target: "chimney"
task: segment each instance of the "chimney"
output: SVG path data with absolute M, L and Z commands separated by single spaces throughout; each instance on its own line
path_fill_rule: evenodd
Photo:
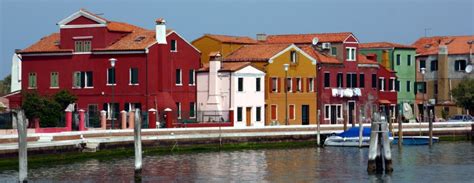
M 385 68 L 389 69 L 393 69 L 395 68 L 391 68 L 390 62 L 389 59 L 389 51 L 385 50 L 383 50 L 382 55 L 382 60 L 381 58 L 382 64 Z
M 210 56 L 209 63 L 209 71 L 208 80 L 209 94 L 207 102 L 207 106 L 208 106 L 207 110 L 219 111 L 221 110 L 220 99 L 221 99 L 220 88 L 219 82 L 218 73 L 221 68 L 221 56 L 220 52 L 212 52 L 208 55 Z
M 155 22 L 156 22 L 156 28 L 155 26 L 156 33 L 155 35 L 157 43 L 160 44 L 167 44 L 166 39 L 166 24 L 165 26 L 166 21 L 162 18 L 157 18 Z
M 256 37 L 257 41 L 261 42 L 265 42 L 267 39 L 267 35 L 264 33 L 260 33 L 256 35 Z
M 448 47 L 445 45 L 439 45 L 438 56 L 438 98 L 437 103 L 443 103 L 449 101 L 450 101 L 450 97 L 449 90 L 450 92 L 449 78 L 449 74 L 448 51 Z

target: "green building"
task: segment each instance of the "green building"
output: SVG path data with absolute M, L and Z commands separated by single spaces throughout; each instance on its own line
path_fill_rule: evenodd
M 400 110 L 404 102 L 410 105 L 412 114 L 414 114 L 415 93 L 416 71 L 416 65 L 415 61 L 416 49 L 415 47 L 393 43 L 385 42 L 375 42 L 371 43 L 364 43 L 359 45 L 360 53 L 377 60 L 381 65 L 396 72 L 397 79 L 395 83 L 395 88 L 397 91 L 397 96 L 398 106 Z M 415 119 L 414 115 L 411 119 Z

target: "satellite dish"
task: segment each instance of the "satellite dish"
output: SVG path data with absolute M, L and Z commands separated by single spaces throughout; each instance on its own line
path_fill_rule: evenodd
M 317 44 L 319 41 L 320 40 L 316 37 L 315 36 L 312 40 L 312 44 L 314 45 L 318 45 Z
M 471 73 L 473 69 L 473 65 L 471 64 L 470 64 L 466 66 L 465 71 L 465 72 L 469 74 L 470 73 Z

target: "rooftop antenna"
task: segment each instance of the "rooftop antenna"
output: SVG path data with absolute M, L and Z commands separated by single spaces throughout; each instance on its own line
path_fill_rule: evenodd
M 427 37 L 428 31 L 432 30 L 432 28 L 424 28 L 424 37 Z

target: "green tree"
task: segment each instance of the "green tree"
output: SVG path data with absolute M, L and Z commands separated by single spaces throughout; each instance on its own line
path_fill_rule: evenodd
M 457 105 L 464 108 L 469 110 L 470 111 L 474 111 L 474 79 L 464 78 L 460 83 L 458 86 L 453 89 L 452 89 L 451 93 Z
M 54 100 L 59 104 L 62 110 L 65 110 L 68 105 L 77 101 L 77 97 L 71 93 L 67 90 L 61 90 L 53 96 Z
M 3 80 L 0 80 L 0 96 L 2 96 L 9 93 L 10 92 L 11 80 L 11 75 L 6 76 Z
M 23 93 L 23 98 L 22 109 L 24 109 L 26 116 L 31 120 L 36 118 L 40 118 L 40 127 L 55 127 L 64 126 L 64 110 L 69 103 L 74 103 L 78 98 L 66 90 L 62 90 L 54 95 L 50 97 L 51 96 L 40 96 L 37 92 L 33 92 Z

